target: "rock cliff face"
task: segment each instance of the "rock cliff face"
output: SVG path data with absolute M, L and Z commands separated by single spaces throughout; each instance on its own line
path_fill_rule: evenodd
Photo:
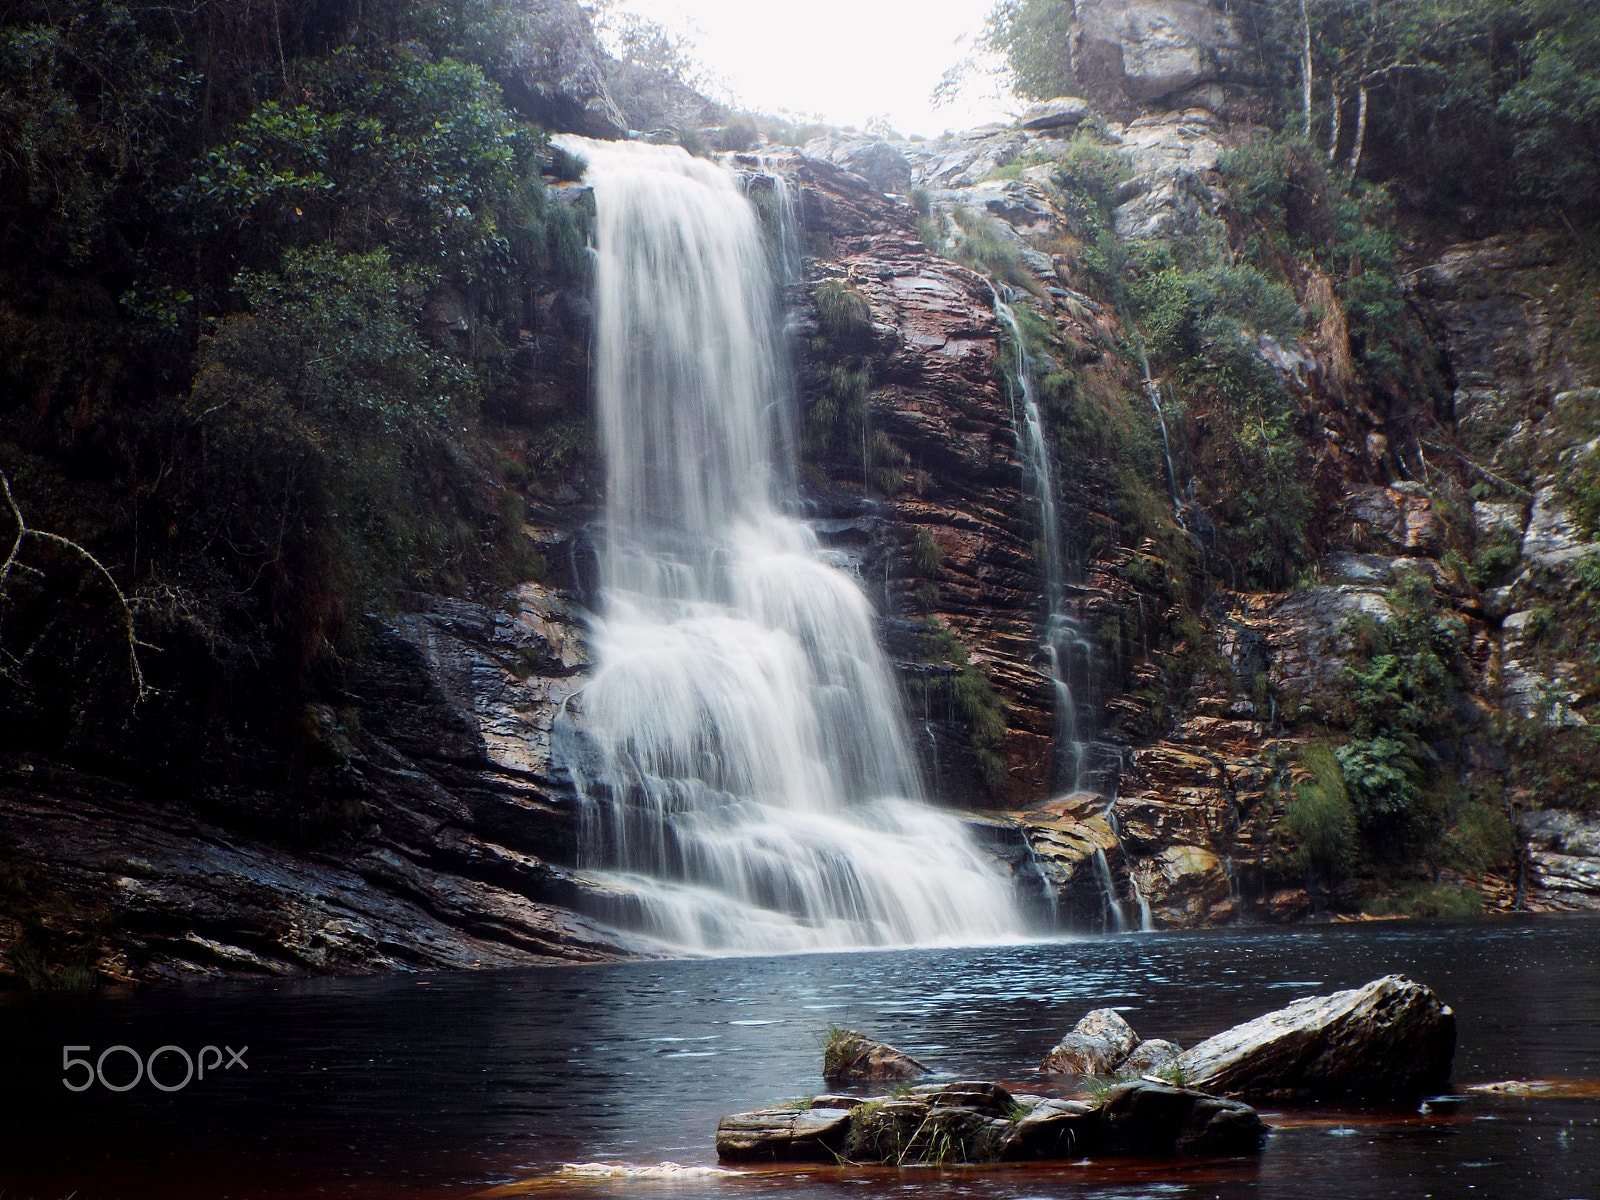
M 1070 38 L 1072 70 L 1085 96 L 1101 112 L 1125 118 L 1147 105 L 1163 101 L 1166 108 L 1181 108 L 1186 101 L 1222 96 L 1224 85 L 1248 84 L 1251 80 L 1249 50 L 1228 5 L 1197 0 L 1077 0 Z
M 1110 198 L 1107 234 L 1120 244 L 1219 237 L 1231 200 L 1217 164 L 1226 150 L 1258 139 L 1238 30 L 1225 9 L 1173 0 L 1079 0 L 1075 49 L 1088 96 L 1036 104 L 1018 122 L 921 143 L 838 137 L 731 159 L 763 213 L 776 220 L 779 179 L 797 194 L 801 268 L 789 281 L 804 439 L 802 483 L 813 526 L 878 604 L 934 799 L 961 811 L 1026 892 L 1076 928 L 1199 925 L 1359 912 L 1370 878 L 1327 889 L 1284 878 L 1280 830 L 1308 736 L 1295 722 L 1338 689 L 1360 619 L 1391 620 L 1398 590 L 1418 576 L 1460 629 L 1459 775 L 1510 814 L 1514 866 L 1471 873 L 1424 864 L 1434 881 L 1471 888 L 1489 910 L 1600 908 L 1600 825 L 1592 813 L 1600 678 L 1583 604 L 1600 586 L 1576 482 L 1596 471 L 1600 408 L 1591 295 L 1553 234 L 1411 244 L 1406 286 L 1454 390 L 1440 414 L 1352 385 L 1335 334 L 1254 338 L 1253 351 L 1295 395 L 1324 522 L 1317 555 L 1292 591 L 1248 591 L 1207 572 L 1190 611 L 1162 581 L 1162 548 L 1130 532 L 1105 481 L 1118 465 L 1057 458 L 1071 619 L 1084 634 L 1083 662 L 1072 679 L 1076 726 L 1093 747 L 1082 793 L 1056 789 L 1056 690 L 1047 666 L 1039 517 L 1019 448 L 1015 350 L 997 319 L 993 258 L 1052 339 L 1040 374 L 1073 372 L 1078 392 L 1046 421 L 1056 436 L 1085 396 L 1160 397 L 1160 380 L 1145 379 L 1123 314 L 1083 268 L 1084 232 L 1052 171 L 1086 121 L 1124 168 Z M 481 966 L 633 954 L 640 948 L 577 914 L 605 900 L 579 867 L 577 802 L 553 742 L 557 715 L 588 669 L 583 607 L 594 600 L 593 552 L 586 530 L 600 498 L 585 456 L 587 303 L 580 293 L 537 296 L 511 376 L 490 407 L 542 432 L 504 450 L 530 466 L 528 540 L 548 565 L 542 581 L 469 601 L 417 594 L 394 616 L 368 618 L 365 656 L 341 700 L 302 713 L 340 833 L 297 842 L 269 824 L 280 784 L 240 782 L 181 806 L 158 793 L 40 760 L 11 762 L 0 777 L 0 878 L 21 878 L 115 978 Z M 556 0 L 529 0 L 549 35 L 517 50 L 527 68 L 518 104 L 558 127 L 605 138 L 625 133 L 582 13 Z M 831 341 L 818 297 L 831 288 L 865 306 L 863 327 Z M 1177 477 L 1153 481 L 1154 504 L 1175 506 L 1202 543 L 1207 515 Z
M 1032 860 L 1078 923 L 1196 925 L 1238 920 L 1296 920 L 1323 909 L 1353 911 L 1374 882 L 1349 881 L 1345 895 L 1281 884 L 1276 834 L 1307 735 L 1295 732 L 1297 714 L 1320 711 L 1344 679 L 1354 621 L 1391 621 L 1395 591 L 1419 576 L 1464 632 L 1457 721 L 1462 780 L 1520 811 L 1515 867 L 1502 874 L 1430 867 L 1434 881 L 1473 889 L 1489 909 L 1588 907 L 1596 902 L 1589 816 L 1530 809 L 1590 805 L 1596 678 L 1585 609 L 1562 610 L 1562 597 L 1583 596 L 1596 554 L 1574 511 L 1569 472 L 1593 461 L 1597 398 L 1592 330 L 1581 314 L 1585 286 L 1561 265 L 1550 234 L 1413 246 L 1406 286 L 1454 390 L 1453 412 L 1440 415 L 1353 386 L 1326 330 L 1294 344 L 1260 338 L 1259 355 L 1297 393 L 1310 425 L 1315 487 L 1328 514 L 1313 574 L 1294 592 L 1246 592 L 1211 586 L 1201 648 L 1225 669 L 1200 673 L 1177 712 L 1156 714 L 1149 687 L 1174 665 L 1173 646 L 1144 643 L 1100 666 L 1086 718 L 1119 764 L 1099 796 L 1051 797 L 1047 785 L 1051 695 L 1042 669 L 1037 537 L 1011 445 L 1012 412 L 966 401 L 995 394 L 979 372 L 952 375 L 941 363 L 947 335 L 918 340 L 904 297 L 941 295 L 933 279 L 951 269 L 907 246 L 895 193 L 919 187 L 935 216 L 975 212 L 990 220 L 1044 300 L 1034 306 L 1121 388 L 1140 386 L 1104 300 L 1077 290 L 1062 247 L 1072 228 L 1046 163 L 1064 156 L 1072 129 L 1095 117 L 1080 100 L 1037 104 L 1013 127 L 993 127 L 921 144 L 824 138 L 803 151 L 821 191 L 854 185 L 847 238 L 832 224 L 842 209 L 818 196 L 813 230 L 834 237 L 816 249 L 813 277 L 857 279 L 897 364 L 874 393 L 873 423 L 940 466 L 927 493 L 879 499 L 883 541 L 910 544 L 909 529 L 932 527 L 949 571 L 989 580 L 976 618 L 943 582 L 927 616 L 958 633 L 1009 704 L 1005 793 L 984 798 L 959 771 L 936 776 L 946 803 L 1011 806 Z M 1213 237 L 1230 199 L 1216 168 L 1223 152 L 1263 136 L 1217 93 L 1184 110 L 1135 114 L 1132 103 L 1165 94 L 1141 86 L 1099 99 L 1129 120 L 1103 122 L 1103 140 L 1129 164 L 1111 216 L 1119 241 Z M 1142 549 L 1113 542 L 1077 562 L 1079 619 L 1138 624 L 1162 602 L 1129 586 L 1119 564 Z M 1224 62 L 1227 39 L 1202 5 L 1079 5 L 1080 47 L 1134 25 L 1153 8 L 1183 9 L 1195 61 Z M 970 280 L 963 290 L 961 357 L 1000 364 L 1006 352 Z M 969 444 L 977 421 L 991 450 L 987 474 L 930 442 L 940 430 Z M 917 614 L 912 588 L 893 588 L 893 561 L 881 573 L 891 612 Z M 1065 499 L 1073 522 L 1094 522 L 1093 501 Z M 852 465 L 828 463 L 830 476 L 848 487 Z M 1073 488 L 1074 464 L 1065 462 L 1062 488 Z

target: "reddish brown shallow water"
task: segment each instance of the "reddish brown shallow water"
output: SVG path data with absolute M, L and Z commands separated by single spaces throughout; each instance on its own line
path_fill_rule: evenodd
M 5 1106 L 0 1134 L 0 1198 L 646 1196 L 1280 1198 L 1424 1197 L 1600 1198 L 1600 920 L 1544 918 L 1468 925 L 1384 924 L 1287 931 L 1227 930 L 1008 947 L 692 961 L 440 976 L 191 987 L 110 994 L 13 997 L 0 1001 Z M 1395 970 L 1437 987 L 1461 1021 L 1454 1090 L 1464 1098 L 1430 1112 L 1331 1109 L 1264 1113 L 1275 1130 L 1260 1161 L 1075 1163 L 1021 1168 L 771 1170 L 714 1174 L 713 1130 L 720 1114 L 819 1091 L 817 1033 L 831 1023 L 859 1026 L 956 1075 L 1031 1084 L 1026 1070 L 1090 1006 L 1117 1005 L 1141 1033 L 1189 1043 L 1296 997 L 1360 983 Z M 63 1085 L 63 1046 L 94 1060 L 113 1044 L 138 1051 L 248 1046 L 244 1062 L 163 1093 L 144 1080 L 120 1094 L 97 1082 L 78 1094 Z M 118 1086 L 133 1078 L 132 1055 L 119 1049 L 104 1060 L 105 1081 Z M 157 1079 L 171 1087 L 184 1077 L 183 1057 L 169 1050 L 157 1060 Z M 1535 1085 L 1471 1092 L 1467 1084 L 1541 1080 Z

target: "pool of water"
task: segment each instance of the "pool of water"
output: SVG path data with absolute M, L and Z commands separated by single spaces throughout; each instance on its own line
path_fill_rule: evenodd
M 1117 1197 L 1600 1197 L 1600 919 L 1543 918 L 1462 925 L 1411 923 L 1139 935 L 1005 947 L 657 962 L 445 975 L 207 985 L 0 998 L 4 1119 L 0 1126 L 0 1197 L 15 1198 L 547 1195 Z M 1260 1161 L 1070 1164 L 1023 1168 L 791 1169 L 715 1174 L 714 1131 L 720 1115 L 821 1091 L 819 1037 L 830 1023 L 855 1027 L 895 1044 L 952 1077 L 1003 1079 L 1019 1091 L 1037 1085 L 1030 1068 L 1089 1007 L 1116 1006 L 1143 1036 L 1192 1042 L 1300 996 L 1352 986 L 1394 970 L 1431 985 L 1455 1008 L 1460 1026 L 1453 1087 L 1510 1079 L 1552 1081 L 1533 1095 L 1476 1094 L 1437 1111 L 1327 1109 L 1262 1112 L 1275 1130 Z M 155 1059 L 155 1079 L 134 1083 L 133 1053 L 112 1050 L 85 1091 L 73 1092 L 112 1045 Z M 188 1079 L 183 1051 L 206 1062 L 205 1077 Z M 64 1053 L 92 1066 L 62 1067 Z

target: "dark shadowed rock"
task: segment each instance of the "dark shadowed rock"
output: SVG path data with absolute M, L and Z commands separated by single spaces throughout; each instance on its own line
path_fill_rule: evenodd
M 1197 1087 L 1223 1094 L 1257 1098 L 1310 1100 L 1335 1098 L 1401 1101 L 1439 1088 L 1448 1082 L 1456 1035 L 1454 1014 L 1429 988 L 1393 974 L 1359 988 L 1305 999 L 1209 1038 L 1185 1053 L 1179 1061 L 1189 1082 Z
M 1098 1109 L 1090 1104 L 1072 1100 L 1045 1099 L 1032 1107 L 1025 1115 L 1013 1122 L 1001 1138 L 997 1151 L 1000 1161 L 1033 1161 L 1079 1157 L 1090 1152 L 1096 1142 Z
M 1060 1074 L 1103 1075 L 1116 1070 L 1139 1043 L 1139 1037 L 1123 1018 L 1112 1009 L 1098 1009 L 1087 1014 L 1048 1054 L 1041 1065 L 1043 1072 Z
M 731 1162 L 834 1161 L 843 1148 L 851 1126 L 850 1110 L 837 1108 L 813 1108 L 776 1108 L 724 1117 L 718 1126 L 716 1143 L 719 1160 Z
M 1158 1075 L 1170 1069 L 1181 1057 L 1183 1049 L 1175 1043 L 1159 1039 L 1150 1039 L 1140 1043 L 1118 1069 L 1124 1076 L 1139 1076 Z
M 823 1078 L 830 1083 L 858 1081 L 890 1081 L 910 1079 L 928 1073 L 928 1068 L 913 1058 L 884 1043 L 873 1041 L 854 1031 L 841 1031 L 830 1038 L 824 1052 Z
M 1077 97 L 1059 97 L 1033 104 L 1023 113 L 1018 123 L 1022 129 L 1032 132 L 1040 132 L 1048 130 L 1069 130 L 1094 116 L 1093 108 L 1088 101 Z
M 1108 1155 L 1161 1156 L 1177 1153 L 1211 1156 L 1258 1154 L 1267 1129 L 1253 1109 L 1242 1103 L 1205 1094 L 1193 1089 L 1139 1081 L 1120 1085 L 1109 1092 L 1098 1113 L 1096 1152 Z

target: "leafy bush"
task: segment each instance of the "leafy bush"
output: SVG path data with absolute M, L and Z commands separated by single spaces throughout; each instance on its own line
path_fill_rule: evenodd
M 1413 745 L 1393 738 L 1378 737 L 1369 739 L 1357 739 L 1339 748 L 1336 757 L 1348 791 L 1354 799 L 1363 827 L 1370 829 L 1404 822 L 1421 801 L 1422 769 L 1414 757 Z
M 1442 884 L 1412 885 L 1393 897 L 1378 897 L 1366 906 L 1366 913 L 1375 916 L 1396 916 L 1451 919 L 1465 919 L 1481 915 L 1484 907 L 1482 897 L 1476 892 L 1457 886 Z
M 954 673 L 941 677 L 940 688 L 951 702 L 967 731 L 980 786 L 991 797 L 1003 796 L 1009 780 L 1002 760 L 996 750 L 1007 732 L 1006 706 L 988 678 L 971 659 L 966 649 L 953 634 L 929 621 L 922 637 L 922 656 L 925 661 L 947 663 L 957 668 Z
M 925 576 L 934 576 L 944 563 L 944 555 L 937 542 L 928 530 L 919 526 L 913 533 L 912 560 L 918 571 Z

